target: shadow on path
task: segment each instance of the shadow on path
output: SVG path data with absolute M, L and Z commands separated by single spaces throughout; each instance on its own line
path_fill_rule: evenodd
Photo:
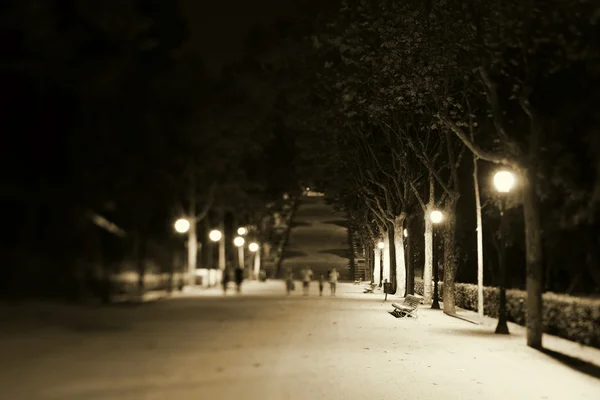
M 600 366 L 584 361 L 578 358 L 567 355 L 553 350 L 547 349 L 542 349 L 541 352 L 550 357 L 560 362 L 565 365 L 570 367 L 580 372 L 596 378 L 600 380 Z

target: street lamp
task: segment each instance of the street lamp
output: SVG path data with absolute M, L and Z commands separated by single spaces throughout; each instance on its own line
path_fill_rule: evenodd
M 247 229 L 245 227 L 241 227 L 237 229 L 237 231 L 238 235 L 242 236 L 246 234 L 247 233 Z
M 261 262 L 260 257 L 260 250 L 259 252 L 260 247 L 258 243 L 253 242 L 249 244 L 249 250 L 254 253 L 255 253 L 254 264 L 254 269 L 253 276 L 254 274 L 254 279 L 258 279 L 259 278 L 260 266 Z
M 177 233 L 186 233 L 188 232 L 190 228 L 190 221 L 184 218 L 180 218 L 175 222 L 174 227 Z
M 499 193 L 507 193 L 511 191 L 514 187 L 516 183 L 515 175 L 511 172 L 506 170 L 500 170 L 494 175 L 493 182 L 496 189 Z
M 403 232 L 404 236 L 404 237 L 408 237 L 408 230 L 406 229 L 405 228 Z
M 432 255 L 434 271 L 434 288 L 433 299 L 431 307 L 433 309 L 440 309 L 439 300 L 438 282 L 439 278 L 439 266 L 435 262 L 434 256 L 435 250 L 435 241 L 436 233 L 434 229 L 434 234 L 432 240 L 432 246 L 433 248 Z M 444 216 L 442 212 L 438 210 L 435 210 L 430 213 L 430 218 L 433 224 L 436 225 L 442 222 L 444 218 Z
M 222 233 L 218 230 L 213 230 L 209 232 L 209 237 L 211 241 L 216 242 L 220 241 L 222 237 Z
M 430 217 L 431 221 L 435 224 L 441 223 L 443 221 L 443 217 L 444 217 L 442 212 L 438 210 L 435 210 L 430 213 Z
M 383 241 L 379 241 L 377 246 L 379 249 L 383 249 L 385 245 Z
M 493 180 L 494 186 L 497 192 L 501 194 L 500 199 L 500 226 L 499 239 L 500 245 L 498 257 L 499 257 L 500 276 L 499 291 L 499 308 L 498 313 L 499 315 L 498 324 L 495 331 L 496 334 L 509 334 L 509 330 L 507 325 L 506 306 L 506 297 L 507 275 L 505 251 L 506 245 L 505 239 L 507 232 L 507 220 L 505 216 L 506 202 L 506 196 L 514 187 L 516 183 L 515 175 L 510 171 L 502 170 L 495 173 Z

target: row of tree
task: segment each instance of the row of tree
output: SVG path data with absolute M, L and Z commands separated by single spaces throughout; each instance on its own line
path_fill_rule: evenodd
M 571 275 L 593 277 L 600 285 L 596 238 L 588 235 L 598 225 L 598 117 L 593 105 L 599 103 L 599 7 L 591 1 L 444 1 L 343 0 L 293 23 L 272 28 L 284 39 L 251 60 L 256 72 L 282 89 L 276 110 L 286 116 L 286 124 L 294 134 L 304 162 L 301 170 L 327 191 L 337 205 L 345 211 L 369 255 L 378 241 L 385 241 L 384 273 L 395 283 L 397 294 L 411 290 L 413 276 L 406 263 L 403 229 L 417 216 L 423 217 L 425 236 L 424 264 L 425 296 L 431 298 L 432 228 L 429 215 L 435 208 L 444 210 L 444 312 L 454 313 L 454 283 L 459 258 L 456 251 L 457 207 L 464 194 L 464 173 L 471 164 L 478 179 L 477 162 L 484 161 L 513 170 L 518 176 L 518 188 L 512 207 L 522 207 L 526 270 L 528 346 L 541 347 L 542 327 L 542 292 L 544 288 L 544 252 L 557 252 L 556 241 L 569 235 L 570 258 L 561 257 Z
M 184 46 L 189 36 L 176 1 L 112 0 L 99 2 L 16 0 L 2 3 L 0 29 L 5 53 L 0 70 L 4 103 L 1 188 L 6 218 L 2 228 L 10 239 L 4 242 L 3 289 L 15 292 L 41 292 L 50 281 L 62 284 L 50 289 L 63 292 L 64 283 L 84 275 L 94 264 L 122 263 L 125 258 L 132 259 L 142 278 L 153 246 L 181 249 L 181 241 L 173 240 L 173 222 L 179 217 L 194 214 L 199 224 L 208 215 L 233 213 L 237 224 L 261 225 L 263 218 L 274 210 L 266 206 L 297 188 L 291 163 L 293 152 L 281 150 L 287 139 L 281 134 L 278 119 L 268 112 L 274 99 L 273 88 L 226 72 L 219 80 L 206 75 L 201 55 Z M 115 250 L 114 237 L 122 237 L 126 251 Z M 106 249 L 100 243 L 108 230 L 113 237 Z M 280 171 L 279 177 L 271 174 L 272 168 Z M 110 252 L 119 254 L 108 258 Z

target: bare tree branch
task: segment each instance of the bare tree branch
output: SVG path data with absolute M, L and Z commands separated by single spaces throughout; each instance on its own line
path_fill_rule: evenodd
M 504 157 L 491 152 L 485 151 L 468 138 L 465 132 L 452 121 L 446 117 L 438 116 L 439 121 L 454 133 L 465 145 L 470 150 L 479 158 L 483 160 L 498 164 L 516 167 L 520 164 L 517 161 L 509 157 Z

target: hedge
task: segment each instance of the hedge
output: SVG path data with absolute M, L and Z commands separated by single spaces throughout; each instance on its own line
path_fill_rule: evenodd
M 545 333 L 561 337 L 578 343 L 600 348 L 600 299 L 593 299 L 581 298 L 548 292 L 543 294 L 543 325 Z M 526 323 L 526 306 L 527 292 L 522 290 L 508 289 L 506 293 L 507 299 L 507 317 L 509 321 L 522 325 Z M 477 311 L 477 284 L 456 283 L 456 306 L 464 309 Z M 483 290 L 484 298 L 484 314 L 494 318 L 498 317 L 499 292 L 497 288 L 485 286 Z M 415 277 L 415 293 L 423 295 L 423 280 Z M 438 287 L 440 299 L 443 299 L 443 282 L 439 282 Z

